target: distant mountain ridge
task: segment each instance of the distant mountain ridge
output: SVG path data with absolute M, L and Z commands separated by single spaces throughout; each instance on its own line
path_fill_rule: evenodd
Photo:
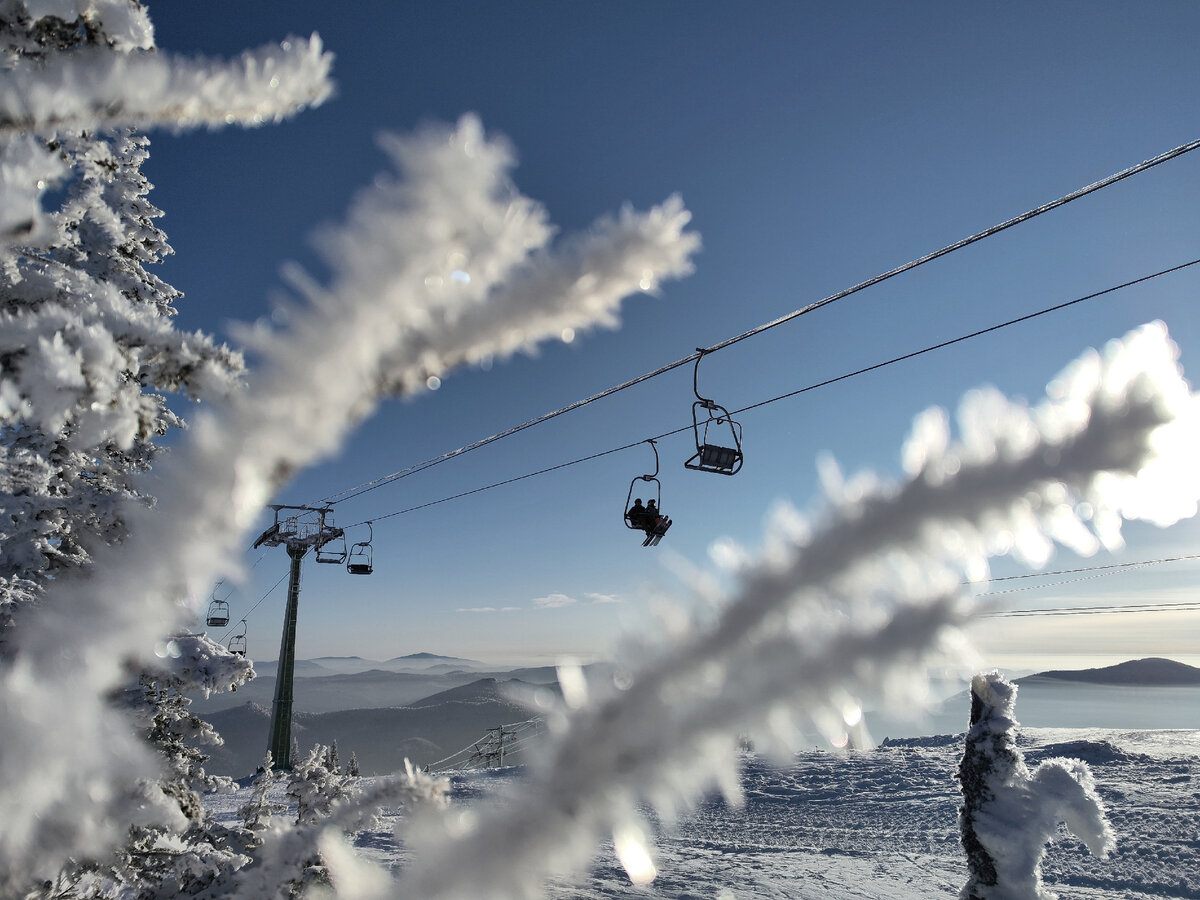
M 1128 661 L 1107 667 L 1079 670 L 1051 670 L 1016 680 L 1019 685 L 1037 680 L 1050 680 L 1105 685 L 1144 686 L 1200 686 L 1200 668 L 1195 667 L 1169 659 L 1154 657 Z
M 329 745 L 336 741 L 344 763 L 352 752 L 357 756 L 363 774 L 386 774 L 403 770 L 406 759 L 423 767 L 473 744 L 495 726 L 524 721 L 535 715 L 528 707 L 509 695 L 529 694 L 539 686 L 514 680 L 504 682 L 488 677 L 435 694 L 409 706 L 366 709 L 347 709 L 318 713 L 294 712 L 291 730 L 301 753 L 306 753 L 316 743 Z M 223 746 L 206 748 L 211 757 L 205 767 L 210 773 L 240 777 L 251 774 L 262 761 L 268 739 L 271 711 L 267 705 L 251 702 L 205 715 L 225 741 Z
M 400 662 L 413 660 L 428 661 L 433 661 L 473 665 L 482 665 L 478 661 L 462 658 L 446 656 L 427 652 L 418 652 L 411 654 L 392 658 L 389 662 Z

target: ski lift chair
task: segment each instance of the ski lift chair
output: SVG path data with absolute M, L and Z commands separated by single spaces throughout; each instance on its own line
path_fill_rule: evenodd
M 344 532 L 340 529 L 336 529 L 336 533 L 334 537 L 317 547 L 315 557 L 316 563 L 340 565 L 346 563 L 348 556 L 347 544 Z
M 700 354 L 697 358 L 694 373 L 694 392 L 697 398 L 692 407 L 696 453 L 683 464 L 690 469 L 727 475 L 734 475 L 740 470 L 743 460 L 741 445 L 742 426 L 734 421 L 726 409 L 713 401 L 700 395 L 698 389 L 698 369 L 705 350 L 697 347 Z M 710 442 L 710 431 L 714 438 Z M 734 446 L 724 446 L 729 442 Z M 723 443 L 715 442 L 723 439 Z
M 661 484 L 658 478 L 659 460 L 655 440 L 648 440 L 655 454 L 656 465 L 653 473 L 634 477 L 631 481 L 625 505 L 624 521 L 627 528 L 644 532 L 646 536 L 643 546 L 657 545 L 672 523 L 661 511 Z M 633 494 L 638 482 L 644 482 L 648 486 L 653 485 L 653 501 L 658 513 L 658 523 L 650 522 L 643 518 L 636 520 L 633 514 Z
M 247 656 L 247 623 L 244 618 L 241 622 L 242 631 L 233 635 L 230 639 L 228 645 L 229 651 L 243 657 Z
M 206 622 L 209 627 L 224 627 L 228 625 L 230 619 L 229 606 L 227 601 L 218 599 L 214 596 L 210 603 L 207 613 Z
M 349 574 L 358 575 L 369 575 L 373 573 L 373 550 L 372 546 L 373 534 L 373 529 L 370 522 L 368 522 L 369 534 L 368 540 L 352 544 L 346 559 L 346 567 Z

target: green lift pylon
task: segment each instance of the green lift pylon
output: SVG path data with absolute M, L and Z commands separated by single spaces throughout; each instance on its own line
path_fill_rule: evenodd
M 275 523 L 263 532 L 252 547 L 285 545 L 291 562 L 287 603 L 278 661 L 268 749 L 271 754 L 273 769 L 286 771 L 292 769 L 291 750 L 291 734 L 296 636 L 302 560 L 310 549 L 319 549 L 326 544 L 344 537 L 342 529 L 333 527 L 330 507 L 271 505 L 275 515 Z

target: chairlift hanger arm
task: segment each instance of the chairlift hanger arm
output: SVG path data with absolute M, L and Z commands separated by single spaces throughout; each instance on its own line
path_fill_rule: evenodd
M 707 409 L 712 409 L 713 401 L 702 396 L 698 389 L 698 373 L 700 362 L 706 354 L 713 351 L 704 348 L 696 348 L 695 364 L 693 372 L 693 389 L 699 403 Z

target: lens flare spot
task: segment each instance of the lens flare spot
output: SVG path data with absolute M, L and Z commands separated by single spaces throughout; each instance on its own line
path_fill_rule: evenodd
M 438 376 L 432 375 L 427 378 L 426 383 L 427 388 L 432 391 L 438 390 L 442 384 L 441 380 Z
M 569 326 L 562 329 L 561 338 L 564 343 L 569 344 L 574 341 L 576 334 L 575 330 Z
M 861 706 L 855 702 L 849 702 L 844 705 L 842 712 L 843 720 L 847 726 L 854 727 L 861 723 L 863 719 L 863 711 Z
M 624 826 L 614 830 L 614 848 L 617 856 L 633 885 L 645 885 L 651 883 L 658 874 L 647 849 L 644 836 L 641 830 L 635 826 Z

